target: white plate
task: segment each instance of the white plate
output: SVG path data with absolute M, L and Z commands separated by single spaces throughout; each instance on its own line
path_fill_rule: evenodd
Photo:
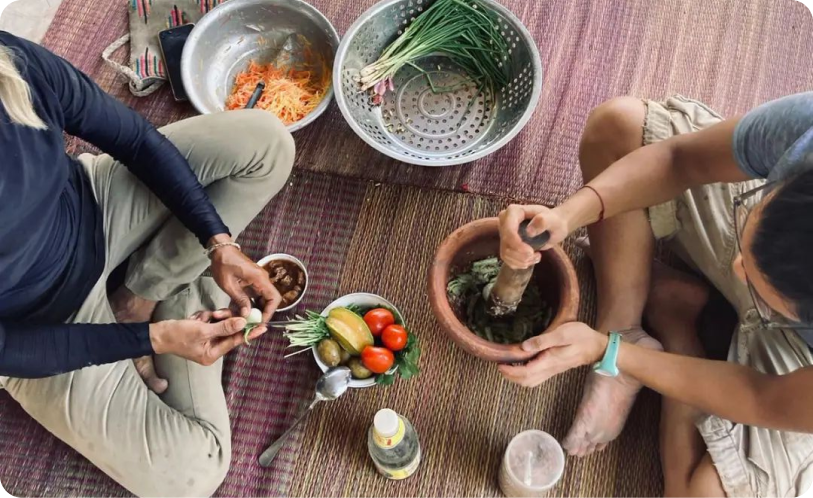
M 349 305 L 356 305 L 366 308 L 381 307 L 385 307 L 394 311 L 396 316 L 396 322 L 405 325 L 403 316 L 393 303 L 382 297 L 371 293 L 354 293 L 346 295 L 335 300 L 322 311 L 321 316 L 327 316 L 332 309 L 340 307 L 346 307 Z M 350 388 L 364 388 L 376 385 L 375 382 L 376 376 L 366 379 L 352 379 L 350 383 Z M 317 351 L 317 344 L 312 347 L 312 353 L 316 362 L 322 371 L 325 372 L 330 368 L 320 360 Z M 389 373 L 394 373 L 395 367 L 392 368 Z

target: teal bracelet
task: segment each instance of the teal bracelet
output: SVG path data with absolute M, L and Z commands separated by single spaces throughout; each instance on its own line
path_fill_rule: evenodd
M 615 377 L 619 375 L 619 371 L 617 365 L 617 361 L 622 335 L 617 332 L 611 332 L 609 336 L 607 348 L 601 361 L 597 363 L 593 366 L 593 369 L 597 374 L 610 377 Z

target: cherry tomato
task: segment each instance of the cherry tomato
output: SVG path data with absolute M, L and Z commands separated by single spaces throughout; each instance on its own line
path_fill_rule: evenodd
M 379 337 L 384 329 L 395 322 L 395 318 L 392 312 L 384 308 L 378 308 L 368 311 L 363 317 L 370 330 L 374 337 Z
M 408 338 L 408 334 L 404 327 L 396 324 L 393 324 L 386 327 L 383 331 L 381 337 L 383 345 L 391 351 L 400 351 L 406 346 Z
M 368 346 L 362 351 L 361 358 L 362 364 L 369 370 L 377 374 L 382 374 L 387 372 L 393 365 L 395 360 L 393 352 L 388 349 L 380 347 Z

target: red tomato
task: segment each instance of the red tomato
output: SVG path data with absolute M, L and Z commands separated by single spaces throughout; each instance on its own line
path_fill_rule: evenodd
M 374 337 L 380 336 L 383 330 L 388 326 L 396 322 L 392 312 L 384 308 L 377 308 L 371 310 L 364 315 L 364 319 Z
M 386 348 L 392 351 L 400 351 L 406 346 L 408 338 L 408 334 L 404 327 L 394 324 L 386 327 L 383 331 L 381 336 L 382 342 Z
M 362 352 L 361 357 L 362 364 L 369 370 L 377 374 L 382 374 L 387 372 L 393 365 L 395 360 L 393 352 L 385 348 L 371 346 L 367 346 Z

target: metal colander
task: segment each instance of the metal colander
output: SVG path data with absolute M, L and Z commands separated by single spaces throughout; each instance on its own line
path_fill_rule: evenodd
M 510 47 L 510 58 L 504 62 L 510 67 L 511 82 L 507 87 L 479 93 L 476 85 L 462 85 L 457 91 L 434 94 L 424 74 L 407 65 L 394 76 L 395 91 L 386 93 L 380 106 L 373 105 L 369 93 L 360 91 L 356 78 L 361 69 L 376 61 L 383 50 L 398 37 L 412 20 L 432 4 L 432 0 L 384 0 L 365 12 L 349 29 L 339 47 L 334 65 L 334 84 L 338 104 L 345 118 L 359 136 L 382 153 L 404 162 L 426 166 L 448 166 L 470 162 L 496 151 L 517 135 L 531 117 L 540 96 L 542 83 L 542 68 L 537 48 L 529 32 L 511 12 L 493 0 L 481 0 L 498 18 L 502 33 Z M 417 65 L 430 74 L 436 87 L 453 86 L 465 80 L 463 70 L 441 55 L 422 58 Z

